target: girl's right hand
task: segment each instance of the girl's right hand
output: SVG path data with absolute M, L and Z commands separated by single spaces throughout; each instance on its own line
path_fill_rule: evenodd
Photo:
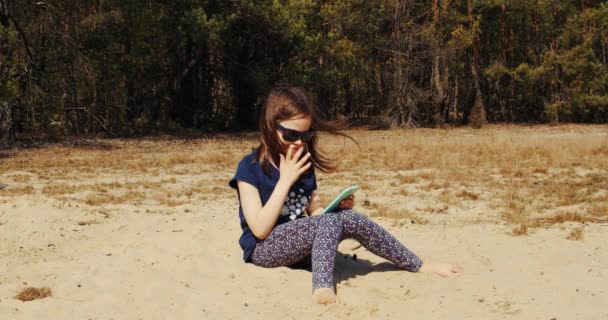
M 299 150 L 294 153 L 294 149 L 293 145 L 290 145 L 286 153 L 286 155 L 280 154 L 280 177 L 279 179 L 284 181 L 291 186 L 297 181 L 301 174 L 308 170 L 311 166 L 310 157 L 310 152 L 301 157 L 302 154 L 305 148 L 299 148 Z

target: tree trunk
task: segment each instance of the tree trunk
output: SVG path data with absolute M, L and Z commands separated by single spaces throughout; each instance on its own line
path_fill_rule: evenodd
M 502 62 L 505 67 L 508 65 L 507 55 L 508 45 L 508 37 L 506 25 L 506 15 L 507 7 L 506 3 L 503 2 L 501 9 L 501 39 L 502 49 Z
M 235 112 L 235 99 L 229 83 L 222 75 L 224 74 L 224 68 L 223 59 L 221 55 L 221 51 L 209 46 L 208 53 L 208 70 L 209 102 L 207 108 L 206 122 L 223 126 L 214 129 L 226 130 L 229 126 L 229 122 L 234 120 L 230 118 Z M 256 113 L 253 118 L 257 120 L 259 115 Z
M 350 80 L 348 77 L 344 79 L 343 88 L 344 88 L 345 100 L 345 108 L 344 113 L 347 118 L 352 117 L 353 109 L 352 94 L 352 90 Z
M 475 90 L 475 101 L 469 117 L 469 122 L 476 128 L 481 128 L 486 122 L 486 112 L 481 90 L 481 83 L 478 70 L 480 58 L 479 41 L 477 35 L 473 35 L 473 56 L 471 60 L 471 71 L 473 78 Z M 471 28 L 471 32 L 475 32 L 474 27 L 475 19 L 473 15 L 472 0 L 467 0 L 468 15 Z
M 12 108 L 13 104 L 7 101 L 0 101 L 0 148 L 8 147 L 14 143 L 15 137 L 13 128 L 12 123 Z
M 431 78 L 432 90 L 432 99 L 435 108 L 432 121 L 435 126 L 443 125 L 449 112 L 448 90 L 449 86 L 449 69 L 447 63 L 447 55 L 446 50 L 443 46 L 441 40 L 441 36 L 438 31 L 440 27 L 440 0 L 433 0 L 433 29 L 436 34 L 433 36 L 432 45 L 433 57 Z
M 555 0 L 553 4 L 553 26 L 555 30 L 559 30 L 559 7 L 558 0 Z M 558 49 L 558 43 L 556 38 L 551 39 L 551 50 L 554 51 Z
M 387 106 L 387 96 L 386 92 L 389 90 L 385 90 L 385 85 L 386 87 L 385 80 L 383 74 L 383 69 L 384 67 L 377 63 L 374 69 L 374 78 L 377 92 L 376 97 L 376 107 L 380 110 L 385 110 Z M 365 116 L 369 116 L 371 110 L 365 109 Z
M 433 84 L 433 100 L 435 107 L 433 118 L 434 125 L 442 125 L 442 119 L 441 114 L 446 113 L 447 107 L 447 88 L 448 82 L 447 67 L 445 66 L 442 68 L 441 63 L 442 65 L 441 52 L 445 50 L 437 48 L 433 58 L 432 75 L 431 81 Z M 443 68 L 443 75 L 441 70 L 442 70 Z M 442 62 L 445 64 L 445 61 Z
M 604 64 L 607 65 L 608 65 L 607 51 L 606 48 L 606 42 L 603 42 L 602 45 L 603 56 Z
M 0 0 L 0 24 L 6 28 L 8 29 L 10 16 L 9 15 L 9 0 Z
M 454 85 L 454 89 L 453 101 L 451 106 L 451 110 L 448 114 L 448 118 L 445 120 L 448 122 L 457 122 L 461 121 L 461 117 L 460 117 L 458 109 L 459 95 L 459 79 L 458 75 L 455 76 Z
M 407 0 L 399 0 L 395 2 L 393 22 L 394 23 L 393 30 L 390 40 L 390 44 L 393 54 L 392 65 L 391 86 L 388 101 L 389 108 L 387 108 L 385 114 L 386 124 L 390 127 L 396 126 L 409 127 L 415 127 L 414 116 L 416 106 L 414 98 L 409 92 L 410 89 L 409 76 L 411 66 L 409 61 L 404 63 L 403 52 L 407 52 L 407 56 L 411 51 L 411 41 L 405 37 L 411 36 L 402 34 L 401 29 L 402 16 L 406 11 L 409 4 Z
M 15 139 L 13 127 L 12 109 L 14 104 L 13 97 L 9 97 L 5 100 L 0 102 L 0 147 L 7 147 L 13 144 Z M 0 65 L 0 80 L 6 79 L 11 75 L 6 67 L 9 67 L 12 54 L 9 42 L 7 38 L 0 40 L 0 54 L 5 55 L 7 61 L 9 66 Z M 0 23 L 5 29 L 9 28 L 10 15 L 9 12 L 9 0 L 0 0 Z
M 584 14 L 581 14 L 582 21 L 583 27 L 583 33 L 588 33 L 590 29 L 590 25 L 588 20 L 585 16 Z M 585 12 L 588 6 L 587 1 L 583 0 L 581 0 L 581 13 L 583 13 Z

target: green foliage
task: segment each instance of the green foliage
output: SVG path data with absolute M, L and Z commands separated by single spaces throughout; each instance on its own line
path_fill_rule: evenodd
M 19 132 L 126 135 L 166 132 L 185 133 L 254 128 L 263 93 L 274 83 L 286 81 L 305 86 L 313 92 L 323 113 L 329 118 L 349 117 L 361 121 L 382 117 L 387 125 L 415 125 L 470 124 L 479 128 L 486 119 L 491 122 L 550 122 L 565 121 L 608 122 L 608 3 L 588 0 L 584 11 L 579 2 L 560 0 L 479 0 L 463 1 L 447 0 L 422 2 L 410 0 L 244 0 L 228 1 L 184 0 L 170 1 L 106 0 L 102 2 L 67 0 L 41 3 L 27 2 L 13 8 L 10 17 L 22 27 L 18 30 L 14 24 L 0 30 L 0 102 L 14 101 L 13 119 Z M 473 75 L 472 62 L 477 62 L 478 78 Z M 482 97 L 477 97 L 476 85 L 478 81 Z
M 16 32 L 7 29 L 0 24 L 0 103 L 6 102 L 15 98 L 17 94 L 17 87 L 15 81 L 15 70 L 18 64 L 17 57 L 14 56 L 13 51 L 15 50 L 16 42 Z

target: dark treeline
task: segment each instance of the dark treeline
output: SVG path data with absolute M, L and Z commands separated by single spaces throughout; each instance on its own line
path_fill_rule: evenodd
M 254 129 L 262 95 L 273 83 L 288 82 L 305 86 L 312 91 L 327 118 L 343 118 L 390 127 L 403 126 L 482 125 L 486 122 L 575 122 L 608 123 L 608 3 L 596 0 L 459 0 L 225 0 L 0 0 L 0 137 L 4 145 L 19 134 L 80 135 L 102 133 L 112 137 L 163 132 L 201 132 Z

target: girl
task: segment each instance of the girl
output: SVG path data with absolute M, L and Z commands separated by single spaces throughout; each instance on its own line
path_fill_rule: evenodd
M 401 268 L 413 272 L 431 272 L 446 276 L 462 271 L 458 265 L 443 263 L 436 264 L 424 263 L 412 252 L 376 223 L 353 210 L 354 196 L 342 201 L 337 212 L 320 215 L 324 208 L 316 191 L 317 187 L 314 167 L 326 172 L 334 171 L 335 167 L 328 158 L 317 150 L 317 129 L 353 139 L 337 130 L 341 128 L 335 123 L 321 120 L 310 97 L 303 88 L 283 84 L 276 86 L 269 91 L 261 112 L 259 125 L 261 138 L 259 147 L 243 158 L 238 165 L 236 172 L 228 184 L 237 190 L 240 205 L 239 214 L 242 233 L 239 242 L 244 252 L 243 259 L 258 266 L 269 268 L 297 265 L 311 257 L 312 263 L 313 302 L 324 304 L 336 302 L 333 278 L 334 262 L 338 244 L 343 239 L 354 238 L 371 252 L 390 261 Z

